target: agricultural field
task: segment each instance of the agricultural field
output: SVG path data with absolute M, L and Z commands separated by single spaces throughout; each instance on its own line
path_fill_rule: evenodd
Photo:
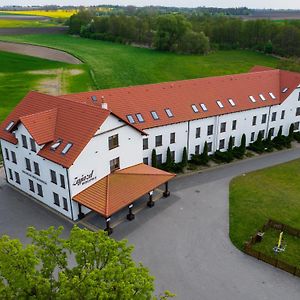
M 26 27 L 30 28 L 35 27 L 35 28 L 46 27 L 57 26 L 57 23 L 53 22 L 49 20 L 28 20 L 8 19 L 1 19 L 1 16 L 0 18 L 0 28 L 22 28 Z
M 24 11 L 0 11 L 0 14 L 5 14 L 22 15 L 39 16 L 43 16 L 53 18 L 59 18 L 66 19 L 68 18 L 77 12 L 77 10 L 30 10 L 26 11 L 22 10 Z
M 300 187 L 299 183 L 300 179 L 300 159 L 284 164 L 250 173 L 238 177 L 232 180 L 230 187 L 229 206 L 230 204 L 230 237 L 234 245 L 238 248 L 242 250 L 244 244 L 256 231 L 261 229 L 268 219 L 272 219 L 288 225 L 295 228 L 300 228 L 300 200 L 299 202 Z M 267 237 L 270 241 L 256 247 L 272 247 L 278 239 L 278 233 L 271 232 Z M 288 242 L 290 245 L 290 249 L 296 246 L 299 259 L 300 247 L 299 239 L 293 241 L 291 237 Z M 291 256 L 293 261 L 296 257 L 296 252 L 293 256 L 290 251 L 285 254 Z
M 46 35 L 0 36 L 0 40 L 30 43 L 40 45 L 47 46 L 67 51 L 82 60 L 91 71 L 94 81 L 94 88 L 107 88 L 152 83 L 221 75 L 246 72 L 255 65 L 263 65 L 273 67 L 278 65 L 279 59 L 259 53 L 250 51 L 239 50 L 225 51 L 218 51 L 205 56 L 193 55 L 180 55 L 168 52 L 163 52 L 114 43 L 87 39 L 61 34 L 56 35 L 51 35 L 51 39 Z
M 30 90 L 39 90 L 39 91 L 51 94 L 59 94 L 83 91 L 90 89 L 91 80 L 86 66 L 82 65 L 74 65 L 58 62 L 22 55 L 0 51 L 0 104 L 0 124 L 9 113 Z

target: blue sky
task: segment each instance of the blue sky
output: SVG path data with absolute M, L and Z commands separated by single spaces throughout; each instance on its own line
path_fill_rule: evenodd
M 152 5 L 175 6 L 193 7 L 202 6 L 227 7 L 237 7 L 246 6 L 250 8 L 272 8 L 276 9 L 280 8 L 287 9 L 300 9 L 300 1 L 298 0 L 231 0 L 164 0 L 104 0 L 100 1 L 90 0 L 1 0 L 0 3 L 1 6 L 8 5 L 44 5 L 48 4 L 65 5 L 94 5 L 109 4 L 128 5 L 145 6 Z

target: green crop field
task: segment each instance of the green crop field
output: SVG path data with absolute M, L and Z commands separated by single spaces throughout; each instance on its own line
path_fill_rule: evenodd
M 31 90 L 39 90 L 52 93 L 53 85 L 63 93 L 82 91 L 86 90 L 90 88 L 90 76 L 85 66 L 77 65 L 71 65 L 59 62 L 51 61 L 33 57 L 0 51 L 0 107 L 0 124 L 8 114 L 25 95 Z
M 269 219 L 273 219 L 296 228 L 300 228 L 300 203 L 299 199 L 300 191 L 300 187 L 299 183 L 300 179 L 300 159 L 283 164 L 251 173 L 233 179 L 230 185 L 230 237 L 234 245 L 241 249 L 243 248 L 243 243 L 248 240 L 256 231 L 261 229 L 264 223 Z M 276 240 L 272 239 L 275 241 L 270 242 L 269 246 L 272 247 Z M 298 240 L 298 246 L 300 245 Z M 298 253 L 300 252 L 298 247 Z
M 95 82 L 94 81 L 95 89 L 125 86 L 160 82 L 194 78 L 246 72 L 254 65 L 264 65 L 273 67 L 277 66 L 279 60 L 270 56 L 255 52 L 238 50 L 232 51 L 219 51 L 206 56 L 188 55 L 179 55 L 167 52 L 161 52 L 149 49 L 145 49 L 114 43 L 86 39 L 61 34 L 48 36 L 46 35 L 0 36 L 1 40 L 24 42 L 52 47 L 64 50 L 74 54 L 87 64 L 89 69 L 93 71 Z
M 50 21 L 34 20 L 28 20 L 8 19 L 1 19 L 0 17 L 0 28 L 29 28 L 36 27 L 34 28 L 46 27 L 57 26 L 58 24 L 54 22 Z

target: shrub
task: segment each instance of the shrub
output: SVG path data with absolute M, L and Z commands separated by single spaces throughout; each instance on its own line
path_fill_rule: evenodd
M 213 157 L 214 161 L 219 162 L 224 162 L 228 163 L 232 161 L 234 159 L 232 151 L 226 151 L 222 152 L 219 150 L 218 150 L 214 153 Z
M 152 167 L 155 167 L 156 169 L 157 165 L 157 158 L 156 151 L 154 148 L 152 151 Z
M 265 149 L 264 144 L 262 138 L 262 134 L 260 131 L 257 138 L 257 140 L 249 145 L 249 149 L 253 151 L 259 153 L 263 153 L 264 151 L 264 147 Z

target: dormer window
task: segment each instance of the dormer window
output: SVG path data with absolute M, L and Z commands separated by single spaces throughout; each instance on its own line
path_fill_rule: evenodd
M 73 145 L 73 143 L 69 142 L 64 148 L 61 153 L 62 154 L 64 155 L 67 154 Z
M 196 105 L 194 104 L 191 105 L 191 106 L 194 112 L 196 113 L 200 112 L 199 111 Z
M 216 101 L 217 105 L 221 108 L 225 108 L 224 107 L 223 103 L 219 100 Z
M 275 98 L 276 100 L 276 96 L 271 92 L 269 92 L 270 97 L 274 100 Z
M 229 98 L 231 99 L 228 99 L 228 101 L 230 104 L 230 105 L 234 107 L 235 105 L 236 107 L 236 105 L 233 99 Z
M 7 126 L 5 129 L 6 131 L 10 131 L 12 128 L 14 124 L 14 121 L 11 121 Z
M 143 117 L 142 114 L 138 113 L 137 112 L 136 116 L 139 122 L 140 123 L 141 123 L 145 122 Z
M 97 102 L 97 96 L 93 95 L 91 98 L 93 102 Z
M 130 124 L 134 124 L 135 122 L 135 121 L 132 115 L 127 115 L 126 118 L 127 116 L 127 120 L 128 120 Z
M 203 111 L 208 111 L 208 110 L 205 104 L 203 103 L 200 104 L 200 105 Z
M 158 120 L 159 118 L 159 117 L 156 111 L 151 111 L 152 118 L 155 120 Z
M 168 117 L 170 118 L 174 116 L 172 112 L 169 108 L 166 108 L 165 111 Z
M 58 139 L 55 143 L 50 146 L 50 149 L 54 151 L 61 145 L 62 141 L 61 139 Z
M 264 94 L 259 94 L 259 96 L 263 102 L 264 101 L 266 100 L 264 96 L 262 95 Z

